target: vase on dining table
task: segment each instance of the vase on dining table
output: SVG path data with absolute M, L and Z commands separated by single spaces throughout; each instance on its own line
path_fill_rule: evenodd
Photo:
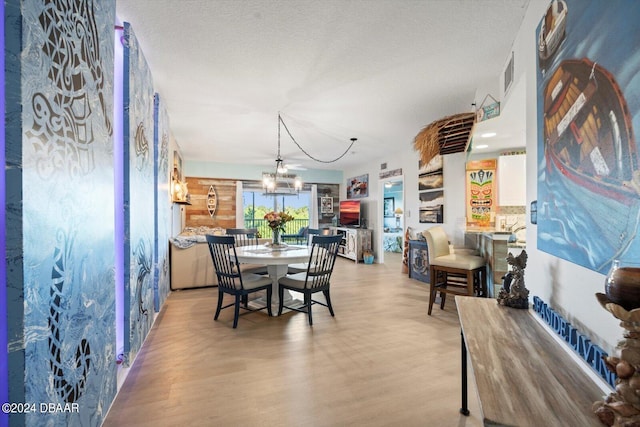
M 282 243 L 281 238 L 281 234 L 279 229 L 272 229 L 272 241 L 267 245 L 274 249 L 280 249 L 288 246 L 286 244 Z

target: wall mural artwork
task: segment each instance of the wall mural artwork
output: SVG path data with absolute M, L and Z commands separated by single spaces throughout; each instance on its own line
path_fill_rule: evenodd
M 96 24 L 91 1 L 77 1 L 70 4 L 75 9 L 72 14 L 60 9 L 66 6 L 55 2 L 35 2 L 43 3 L 41 13 L 37 16 L 42 30 L 41 55 L 49 61 L 51 66 L 47 69 L 47 77 L 55 91 L 53 99 L 48 92 L 34 92 L 29 101 L 33 114 L 33 124 L 26 133 L 36 154 L 37 168 L 41 176 L 47 178 L 60 171 L 76 176 L 89 174 L 94 170 L 95 165 L 93 144 L 96 140 L 96 126 L 104 127 L 108 135 L 112 135 L 111 112 L 106 102 L 105 91 L 109 89 L 105 84 L 105 73 L 98 43 L 100 37 L 96 32 Z M 60 25 L 59 16 L 67 17 L 69 25 Z M 94 124 L 93 119 L 98 116 L 102 117 L 100 125 Z M 85 90 L 91 85 L 95 90 L 90 93 Z M 90 108 L 91 104 L 97 107 L 97 112 Z
M 170 227 L 171 221 L 170 214 L 171 199 L 169 189 L 169 118 L 165 107 L 159 95 L 155 93 L 154 102 L 154 134 L 155 156 L 155 185 L 156 189 L 155 200 L 155 208 L 156 220 L 154 246 L 154 308 L 157 313 L 163 305 L 170 291 L 168 244 L 167 243 L 170 237 Z
M 125 315 L 129 341 L 125 340 L 125 364 L 130 363 L 138 352 L 151 327 L 153 319 L 155 271 L 154 262 L 155 221 L 150 221 L 155 215 L 155 164 L 152 150 L 155 145 L 149 143 L 153 138 L 155 107 L 153 85 L 150 71 L 132 28 L 128 23 L 124 23 L 124 107 L 129 113 L 124 116 L 125 163 L 129 164 L 125 169 L 125 191 L 128 192 L 129 206 L 125 210 L 125 224 L 128 224 L 128 235 L 125 239 L 129 247 L 125 249 L 125 263 L 129 265 L 129 273 L 125 280 Z
M 72 408 L 88 408 L 83 411 L 25 414 L 25 425 L 99 426 L 116 392 L 114 289 L 115 245 L 114 241 L 113 146 L 113 23 L 115 19 L 115 1 L 78 0 L 65 2 L 38 0 L 23 0 L 22 5 L 24 50 L 22 56 L 22 146 L 23 196 L 24 334 L 24 378 L 25 402 L 45 402 Z
M 537 53 L 538 165 L 538 249 L 601 273 L 607 273 L 613 259 L 632 260 L 640 251 L 640 239 L 637 235 L 640 218 L 640 170 L 634 129 L 640 129 L 640 50 L 640 29 L 630 17 L 640 17 L 640 2 L 613 3 L 554 0 L 541 20 L 536 33 L 539 48 Z

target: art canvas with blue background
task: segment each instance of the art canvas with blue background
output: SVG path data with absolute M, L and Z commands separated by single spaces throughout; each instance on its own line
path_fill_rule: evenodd
M 53 426 L 100 425 L 116 392 L 114 293 L 114 229 L 113 86 L 115 1 L 73 1 L 71 12 L 67 3 L 26 0 L 22 2 L 22 120 L 23 124 L 22 147 L 23 194 L 24 338 L 24 402 L 49 403 L 57 405 L 77 404 L 82 410 L 75 412 L 27 413 L 25 425 Z
M 154 171 L 154 92 L 151 74 L 146 60 L 131 26 L 124 22 L 124 65 L 123 98 L 125 114 L 124 125 L 125 213 L 125 264 L 130 269 L 125 276 L 125 364 L 133 361 L 152 325 L 154 305 L 154 219 L 154 203 L 156 190 Z
M 171 202 L 169 190 L 169 155 L 170 135 L 169 119 L 165 104 L 156 92 L 154 99 L 154 117 L 155 175 L 155 215 L 154 256 L 155 263 L 154 286 L 154 310 L 159 313 L 170 291 L 169 262 L 169 254 L 167 242 L 170 237 L 170 212 L 168 208 Z
M 635 131 L 640 129 L 640 42 L 640 29 L 637 25 L 640 14 L 640 2 L 588 2 L 571 0 L 561 1 L 554 0 L 536 30 L 538 134 L 538 249 L 601 273 L 607 273 L 613 259 L 630 260 L 637 259 L 640 252 L 640 240 L 636 237 L 640 219 L 640 176 Z

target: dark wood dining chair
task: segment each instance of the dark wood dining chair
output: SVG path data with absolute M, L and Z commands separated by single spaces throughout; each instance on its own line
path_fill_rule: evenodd
M 207 235 L 206 237 L 218 281 L 218 301 L 214 320 L 217 320 L 222 309 L 234 306 L 234 315 L 233 328 L 237 327 L 241 307 L 249 312 L 262 310 L 266 308 L 270 316 L 272 315 L 271 306 L 273 281 L 268 277 L 250 273 L 242 272 L 237 260 L 235 240 L 233 236 L 217 236 Z M 267 290 L 267 306 L 256 309 L 249 308 L 247 302 L 247 295 L 263 290 Z M 234 303 L 222 306 L 224 293 L 235 296 Z
M 312 237 L 311 251 L 307 265 L 307 271 L 289 275 L 279 279 L 279 306 L 278 315 L 281 315 L 283 308 L 300 312 L 307 313 L 309 325 L 313 325 L 312 310 L 312 305 L 319 304 L 328 308 L 331 316 L 334 316 L 330 295 L 330 280 L 335 263 L 339 245 L 341 241 L 341 235 L 329 236 L 319 236 L 317 235 Z M 304 302 L 302 307 L 293 307 L 284 305 L 284 290 L 286 289 L 304 294 Z M 326 303 L 318 300 L 313 300 L 313 293 L 322 292 L 325 298 Z

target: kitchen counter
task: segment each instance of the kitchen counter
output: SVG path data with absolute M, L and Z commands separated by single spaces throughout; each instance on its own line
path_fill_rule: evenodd
M 520 251 L 526 246 L 526 242 L 522 241 L 518 242 L 509 242 L 509 238 L 513 235 L 510 231 L 496 231 L 492 229 L 477 229 L 469 228 L 465 234 L 465 246 L 468 247 L 476 248 L 487 261 L 487 288 L 490 296 L 495 297 L 502 284 L 502 279 L 509 269 L 506 259 L 509 251 L 515 256 L 519 255 Z

